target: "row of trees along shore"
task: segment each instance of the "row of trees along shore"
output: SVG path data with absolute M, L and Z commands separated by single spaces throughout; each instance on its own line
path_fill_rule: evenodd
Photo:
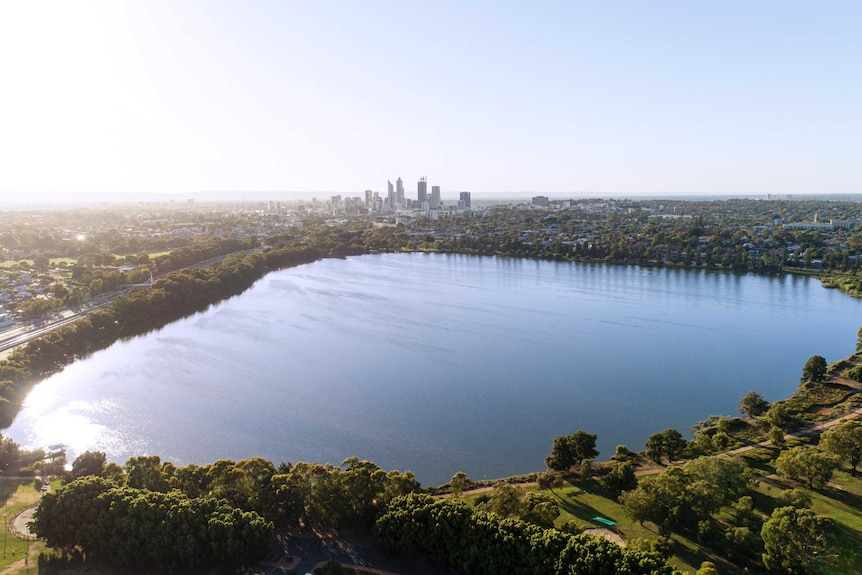
M 579 524 L 553 528 L 560 511 L 557 500 L 542 493 L 527 493 L 515 485 L 501 483 L 469 505 L 461 500 L 435 500 L 425 493 L 411 472 L 384 471 L 371 462 L 351 457 L 338 466 L 304 463 L 275 465 L 261 458 L 178 467 L 155 456 L 133 457 L 123 466 L 107 462 L 105 453 L 89 452 L 77 457 L 66 477 L 71 482 L 45 497 L 33 527 L 53 547 L 114 565 L 171 571 L 200 569 L 215 563 L 226 566 L 249 565 L 264 555 L 277 527 L 286 531 L 340 529 L 373 531 L 384 545 L 409 556 L 420 556 L 468 574 L 500 573 L 673 574 L 665 559 L 673 553 L 672 534 L 695 532 L 699 544 L 756 570 L 765 567 L 769 572 L 801 575 L 852 560 L 852 554 L 836 538 L 835 522 L 812 512 L 811 499 L 802 489 L 790 489 L 777 496 L 777 506 L 766 521 L 755 511 L 754 462 L 761 468 L 771 462 L 780 478 L 823 490 L 839 464 L 848 463 L 854 475 L 862 453 L 862 422 L 847 421 L 823 433 L 818 445 L 803 443 L 750 459 L 710 455 L 727 445 L 701 439 L 733 430 L 719 422 L 699 430 L 694 440 L 686 442 L 675 429 L 652 435 L 640 455 L 620 446 L 609 462 L 592 466 L 597 436 L 581 431 L 554 439 L 547 462 L 550 470 L 537 476 L 540 490 L 561 488 L 564 476 L 574 483 L 600 474 L 605 496 L 618 501 L 633 521 L 655 523 L 661 538 L 646 546 L 634 540 L 625 550 L 610 542 L 582 534 Z M 777 426 L 772 411 L 783 402 L 767 403 L 755 393 L 741 398 L 740 412 L 760 414 L 748 425 Z M 824 371 L 818 355 L 807 361 L 797 396 L 824 385 L 834 364 Z M 660 464 L 679 458 L 691 458 L 684 465 L 670 467 L 652 476 L 637 478 L 632 465 L 644 457 Z M 448 486 L 456 497 L 472 483 L 460 471 Z M 798 425 L 791 417 L 783 418 L 784 426 Z
M 434 502 L 417 496 L 399 497 L 421 490 L 411 473 L 383 472 L 375 464 L 351 458 L 338 467 L 304 463 L 275 466 L 259 459 L 178 468 L 154 458 L 134 458 L 122 468 L 102 461 L 95 480 L 73 481 L 55 495 L 37 517 L 37 529 L 52 544 L 65 549 L 78 548 L 116 564 L 176 570 L 200 566 L 208 552 L 206 537 L 223 542 L 224 554 L 211 556 L 227 566 L 249 562 L 262 548 L 276 526 L 369 526 L 378 515 L 377 533 L 387 545 L 406 553 L 430 557 L 468 573 L 497 572 L 507 562 L 521 573 L 670 573 L 659 549 L 625 551 L 593 539 L 548 529 L 541 497 L 521 507 L 526 523 L 495 507 L 493 497 L 468 514 L 461 502 Z M 152 330 L 246 289 L 269 270 L 309 262 L 327 255 L 346 255 L 382 249 L 410 249 L 409 245 L 394 246 L 407 237 L 390 229 L 351 232 L 326 229 L 312 233 L 306 244 L 230 256 L 212 268 L 186 269 L 159 278 L 151 290 L 137 290 L 115 299 L 109 307 L 16 350 L 0 367 L 0 419 L 7 426 L 18 409 L 29 385 L 70 363 L 117 340 Z M 619 450 L 605 479 L 608 494 L 620 501 L 634 520 L 655 522 L 665 537 L 679 528 L 702 530 L 705 543 L 715 536 L 715 510 L 730 505 L 740 519 L 717 544 L 741 550 L 749 562 L 763 550 L 763 565 L 777 573 L 808 573 L 810 557 L 789 554 L 779 535 L 802 525 L 811 527 L 800 536 L 829 531 L 828 522 L 805 508 L 804 497 L 790 497 L 761 528 L 761 539 L 755 537 L 744 488 L 737 483 L 749 476 L 747 471 L 702 457 L 640 482 L 634 475 L 628 450 Z M 726 429 L 719 423 L 687 444 L 674 429 L 649 437 L 646 457 L 659 461 L 683 455 L 701 456 L 728 446 Z M 779 455 L 775 469 L 792 480 L 804 480 L 812 489 L 825 485 L 822 463 L 828 459 L 833 470 L 846 455 L 825 458 L 818 453 L 830 450 L 828 437 L 822 447 L 793 445 Z M 131 557 L 131 550 L 103 545 L 102 537 L 166 537 L 161 531 L 176 514 L 186 516 L 191 530 L 180 544 Z M 578 431 L 555 442 L 547 465 L 568 471 L 576 466 L 587 476 L 593 461 L 595 436 Z M 791 402 L 765 406 L 749 396 L 753 410 L 765 409 L 761 418 L 776 438 L 798 421 Z M 424 519 L 463 535 L 470 547 L 459 553 L 450 549 L 452 541 L 432 538 Z M 64 527 L 66 513 L 78 513 L 84 501 L 92 501 L 97 510 L 72 533 Z M 109 528 L 99 521 L 110 516 L 100 505 L 128 510 L 129 523 L 119 530 L 114 520 Z M 804 375 L 812 385 L 825 377 L 825 362 L 816 356 L 805 366 Z M 503 548 L 510 548 L 524 554 L 521 564 Z M 828 548 L 811 546 L 812 553 L 826 557 Z M 540 485 L 559 485 L 551 478 L 540 476 Z M 201 517 L 209 516 L 220 526 L 213 526 Z
M 142 334 L 203 309 L 214 303 L 242 292 L 269 271 L 313 261 L 325 255 L 318 248 L 305 246 L 276 248 L 258 252 L 230 255 L 214 266 L 179 270 L 156 280 L 151 289 L 135 289 L 128 294 L 116 297 L 107 308 L 91 312 L 77 321 L 31 341 L 27 344 L 14 350 L 7 359 L 0 361 L 0 427 L 9 427 L 30 388 L 41 379 L 59 371 L 76 360 L 107 347 L 119 339 Z
M 317 531 L 338 528 L 374 532 L 383 545 L 408 556 L 421 556 L 470 574 L 519 573 L 670 575 L 674 571 L 657 552 L 624 550 L 608 540 L 541 527 L 532 523 L 474 509 L 460 500 L 436 500 L 423 492 L 411 472 L 383 471 L 371 462 L 349 457 L 340 467 L 305 463 L 275 465 L 261 458 L 178 467 L 155 456 L 132 457 L 123 467 L 107 462 L 104 452 L 88 452 L 75 459 L 66 485 L 45 495 L 34 519 L 33 530 L 51 546 L 72 555 L 78 552 L 92 562 L 141 569 L 192 571 L 216 565 L 231 567 L 253 564 L 267 555 L 276 527 L 290 531 L 300 528 Z

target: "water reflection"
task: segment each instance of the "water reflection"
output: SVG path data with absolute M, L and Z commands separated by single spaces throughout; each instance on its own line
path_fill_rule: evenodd
M 601 457 L 610 455 L 618 443 L 640 450 L 648 434 L 672 426 L 681 430 L 713 413 L 735 414 L 739 398 L 753 388 L 772 400 L 792 394 L 806 358 L 816 353 L 832 361 L 853 353 L 861 303 L 806 278 L 789 279 L 708 272 L 429 254 L 386 254 L 320 262 L 268 275 L 246 293 L 158 331 L 116 345 L 74 365 L 37 386 L 7 434 L 27 447 L 65 443 L 72 457 L 87 449 L 104 450 L 117 462 L 142 453 L 156 453 L 179 464 L 261 455 L 275 462 L 303 460 L 338 463 L 350 454 L 373 460 L 385 468 L 412 469 L 424 483 L 443 483 L 460 469 L 477 479 L 540 470 L 554 436 L 582 429 L 598 434 Z

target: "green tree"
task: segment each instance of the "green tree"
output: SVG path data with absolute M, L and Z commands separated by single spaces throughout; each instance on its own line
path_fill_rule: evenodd
M 818 355 L 814 355 L 807 360 L 802 371 L 802 382 L 821 382 L 825 379 L 827 371 L 827 364 L 825 358 Z
M 482 504 L 482 509 L 492 512 L 501 517 L 517 517 L 521 516 L 524 510 L 523 499 L 525 493 L 523 489 L 507 483 L 498 483 L 492 490 L 486 503 Z
M 835 545 L 827 536 L 835 530 L 831 520 L 817 515 L 809 509 L 798 509 L 794 507 L 781 507 L 774 510 L 769 520 L 765 522 L 761 530 L 761 536 L 764 546 L 763 563 L 770 571 L 792 575 L 808 575 L 815 572 L 816 566 L 835 562 L 838 558 Z
M 580 476 L 582 480 L 587 480 L 593 474 L 593 469 L 594 459 L 585 459 L 581 462 L 580 471 Z
M 560 514 L 558 503 L 545 494 L 533 492 L 528 492 L 522 499 L 522 512 L 521 519 L 540 526 L 549 529 L 554 527 L 554 521 Z
M 73 479 L 88 475 L 101 475 L 107 460 L 105 452 L 98 452 L 86 451 L 76 458 L 72 465 L 71 474 Z
M 597 436 L 579 430 L 574 433 L 566 436 L 557 436 L 554 440 L 552 447 L 551 455 L 546 458 L 546 465 L 551 469 L 561 471 L 565 471 L 587 459 L 595 458 L 599 453 L 595 448 Z
M 714 563 L 707 561 L 703 561 L 700 567 L 694 575 L 720 575 Z
M 450 489 L 455 497 L 460 497 L 463 492 L 468 489 L 471 483 L 466 472 L 460 471 L 454 475 L 450 481 Z
M 654 462 L 654 463 L 661 464 L 664 453 L 664 436 L 660 433 L 654 433 L 649 436 L 645 444 L 647 458 Z
M 841 461 L 847 461 L 850 465 L 854 476 L 858 474 L 857 467 L 862 460 L 862 422 L 855 420 L 846 420 L 825 431 L 821 436 L 820 445 L 824 450 L 839 457 Z
M 627 460 L 615 465 L 608 474 L 604 481 L 605 487 L 615 500 L 625 491 L 629 491 L 637 487 L 637 478 L 635 474 L 633 466 Z
M 739 407 L 739 412 L 753 418 L 758 417 L 765 414 L 770 406 L 769 402 L 765 400 L 759 392 L 754 391 L 750 391 L 740 400 Z
M 673 528 L 679 523 L 687 509 L 686 504 L 686 488 L 688 481 L 684 471 L 680 468 L 671 467 L 660 474 L 643 478 L 639 483 L 636 489 L 625 492 L 619 498 L 627 515 L 632 519 L 642 524 L 647 520 L 658 525 L 660 535 L 666 537 L 670 536 Z
M 669 462 L 677 459 L 681 456 L 683 451 L 687 446 L 687 442 L 679 431 L 670 428 L 664 430 L 662 433 L 664 452 L 667 457 Z
M 767 437 L 771 443 L 775 446 L 780 448 L 785 445 L 785 440 L 784 438 L 785 434 L 784 430 L 780 427 L 776 426 L 771 426 L 767 434 Z
M 810 489 L 819 489 L 826 486 L 838 464 L 838 458 L 815 447 L 807 446 L 797 446 L 782 452 L 775 461 L 776 471 L 782 476 L 796 480 L 805 479 Z
M 539 489 L 544 490 L 548 489 L 552 491 L 556 488 L 560 488 L 565 484 L 562 476 L 557 470 L 548 470 L 537 475 L 537 485 Z
M 125 464 L 126 482 L 129 487 L 154 491 L 164 492 L 168 490 L 169 486 L 167 480 L 161 472 L 161 462 L 159 456 L 140 456 L 130 458 Z

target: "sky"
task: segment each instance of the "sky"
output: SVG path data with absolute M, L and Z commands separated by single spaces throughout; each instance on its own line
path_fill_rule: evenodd
M 278 0 L 103 0 L 0 0 L 0 198 L 34 198 L 45 192 L 189 193 L 207 190 L 328 192 L 359 196 L 366 188 L 386 192 L 386 181 L 402 176 L 409 198 L 421 176 L 442 187 L 444 200 L 460 191 L 603 195 L 686 194 L 805 194 L 862 192 L 862 2 L 772 0 L 654 1 Z

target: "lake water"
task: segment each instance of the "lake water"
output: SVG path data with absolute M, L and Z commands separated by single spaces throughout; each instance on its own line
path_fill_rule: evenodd
M 5 434 L 29 448 L 66 444 L 71 460 L 86 449 L 104 451 L 119 464 L 135 454 L 157 454 L 178 464 L 262 456 L 272 461 L 340 462 L 353 454 L 389 469 L 413 470 L 424 485 L 444 483 L 460 469 L 476 480 L 542 470 L 554 436 L 582 429 L 597 434 L 601 459 L 609 457 L 618 443 L 640 451 L 648 435 L 672 426 L 683 431 L 711 414 L 736 415 L 739 399 L 750 390 L 760 390 L 770 402 L 794 392 L 805 360 L 816 353 L 831 362 L 852 354 L 862 316 L 862 303 L 805 277 L 764 277 L 713 272 L 433 254 L 384 254 L 322 261 L 270 274 L 243 294 L 158 331 L 114 345 L 40 383 L 28 396 L 23 410 Z

